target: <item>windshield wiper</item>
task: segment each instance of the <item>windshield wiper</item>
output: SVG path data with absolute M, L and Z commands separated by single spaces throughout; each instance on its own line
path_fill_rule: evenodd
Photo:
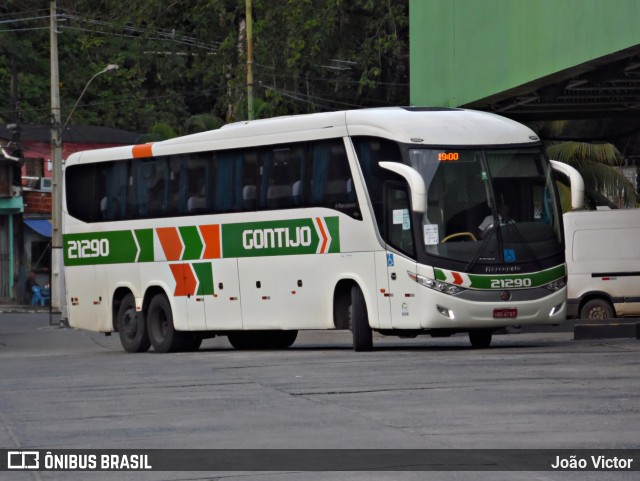
M 466 266 L 465 271 L 468 272 L 472 272 L 485 249 L 491 239 L 495 234 L 497 237 L 498 248 L 502 255 L 502 260 L 504 263 L 504 240 L 502 234 L 502 227 L 506 227 L 506 231 L 512 228 L 516 235 L 517 240 L 524 246 L 536 266 L 540 269 L 541 267 L 540 261 L 536 254 L 522 234 L 515 221 L 507 217 L 503 217 L 501 222 L 497 223 L 499 229 L 491 228 L 483 240 L 471 262 Z

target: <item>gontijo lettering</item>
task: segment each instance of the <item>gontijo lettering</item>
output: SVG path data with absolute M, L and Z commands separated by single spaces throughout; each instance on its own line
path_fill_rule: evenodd
M 312 242 L 311 237 L 311 229 L 307 226 L 297 227 L 293 233 L 291 228 L 286 227 L 261 229 L 257 230 L 246 230 L 242 232 L 243 246 L 246 250 L 254 249 L 291 247 L 310 246 Z

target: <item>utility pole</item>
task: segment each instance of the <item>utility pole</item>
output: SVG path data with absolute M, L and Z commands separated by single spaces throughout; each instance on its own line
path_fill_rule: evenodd
M 253 72 L 252 68 L 253 62 L 253 50 L 252 27 L 252 0 L 245 0 L 246 10 L 246 24 L 247 46 L 247 90 L 248 112 L 248 120 L 253 120 L 254 116 L 254 111 Z
M 61 114 L 59 84 L 57 32 L 57 9 L 56 0 L 50 0 L 50 49 L 51 89 L 51 158 L 53 170 L 52 187 L 52 235 L 51 268 L 52 272 L 51 283 L 51 305 L 54 310 L 63 310 L 66 306 L 66 297 L 64 283 L 62 229 L 62 154 L 61 131 Z M 64 320 L 66 312 L 62 312 Z

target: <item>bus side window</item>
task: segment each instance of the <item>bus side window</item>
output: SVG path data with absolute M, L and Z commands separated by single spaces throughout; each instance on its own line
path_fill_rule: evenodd
M 283 145 L 264 151 L 261 157 L 261 164 L 260 207 L 267 209 L 279 209 L 295 207 L 304 194 L 301 181 L 303 174 L 304 160 L 304 151 L 301 145 Z M 297 191 L 294 193 L 294 186 Z
M 310 184 L 311 197 L 308 205 L 326 207 L 340 211 L 355 218 L 360 218 L 352 177 L 345 149 L 342 140 L 338 139 L 330 142 L 323 142 L 315 144 L 311 150 L 309 171 L 311 175 Z
M 385 218 L 388 244 L 414 258 L 415 258 L 415 252 L 412 232 L 411 213 L 408 193 L 405 185 L 398 183 L 389 182 L 385 184 L 386 213 Z
M 104 186 L 105 195 L 99 201 L 103 220 L 122 220 L 127 218 L 127 201 L 128 185 L 130 180 L 129 175 L 129 169 L 130 161 L 120 161 L 116 162 L 108 162 L 101 165 L 103 174 Z
M 242 181 L 241 190 L 242 203 L 239 210 L 252 211 L 256 209 L 257 179 L 258 165 L 258 154 L 256 150 L 248 150 L 243 153 Z
M 65 172 L 65 189 L 67 194 L 66 199 L 68 211 L 73 217 L 86 222 L 94 222 L 102 220 L 102 213 L 100 210 L 101 201 L 106 197 L 103 174 L 101 168 L 103 164 L 89 164 L 87 165 L 76 165 L 68 168 Z
M 215 182 L 213 190 L 213 212 L 229 212 L 242 210 L 244 205 L 243 186 L 244 154 L 239 151 L 225 151 L 216 153 L 215 158 Z

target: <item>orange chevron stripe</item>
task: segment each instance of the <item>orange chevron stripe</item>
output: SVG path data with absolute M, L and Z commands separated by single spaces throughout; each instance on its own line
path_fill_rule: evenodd
M 197 285 L 197 281 L 193 272 L 190 264 L 170 264 L 171 271 L 176 282 L 176 288 L 175 286 L 174 296 L 181 296 L 194 295 Z
M 205 244 L 205 249 L 202 258 L 205 259 L 216 259 L 221 257 L 221 248 L 220 225 L 216 224 L 217 225 L 203 225 L 199 226 L 200 231 Z
M 324 229 L 322 222 L 320 218 L 316 218 L 316 222 L 323 238 L 322 246 L 320 252 L 325 254 L 326 250 L 328 241 L 328 237 Z
M 157 228 L 156 231 L 167 260 L 172 261 L 179 260 L 183 250 L 183 245 L 177 229 L 173 227 L 169 227 L 165 228 Z

